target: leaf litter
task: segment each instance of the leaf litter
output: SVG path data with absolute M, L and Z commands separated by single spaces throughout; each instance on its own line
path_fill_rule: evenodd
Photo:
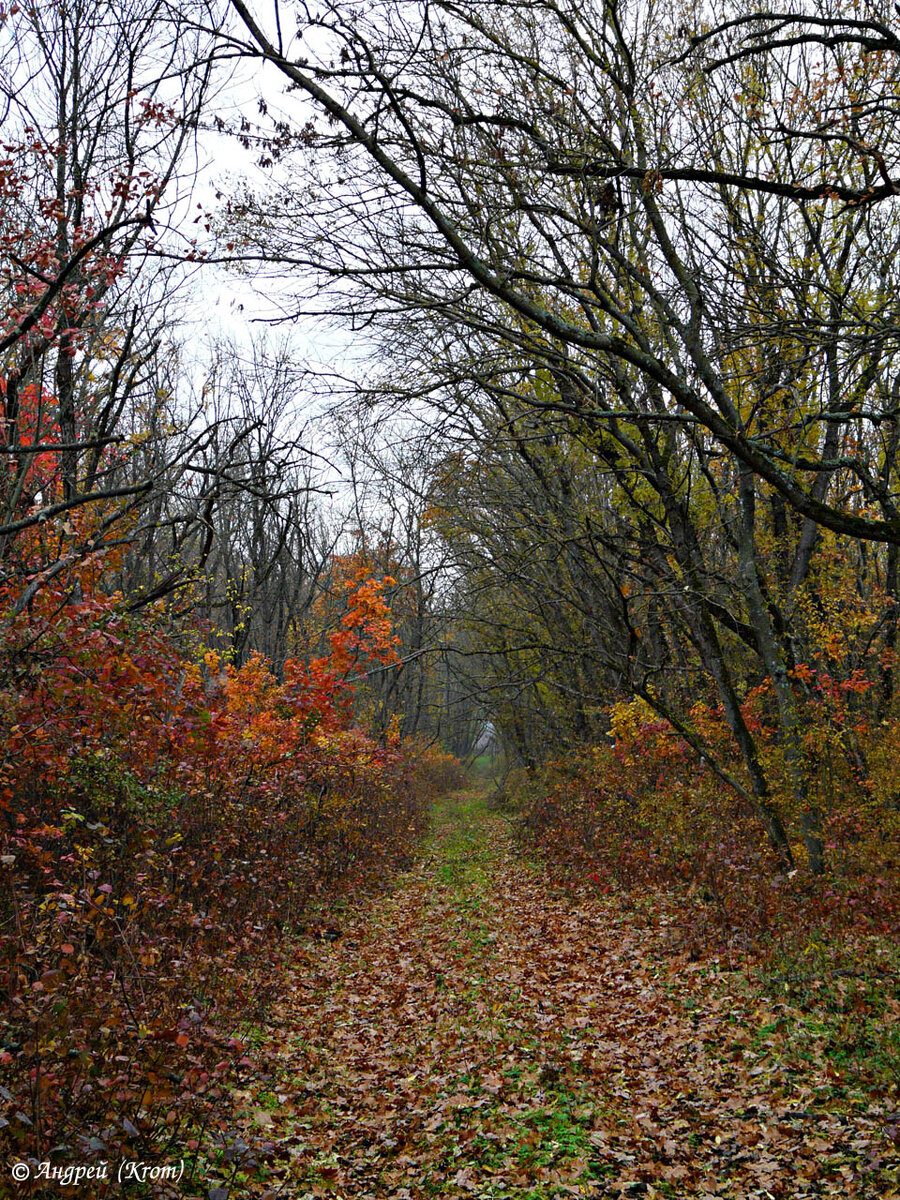
M 387 894 L 348 906 L 327 937 L 300 938 L 284 999 L 273 1016 L 269 1091 L 247 1097 L 247 1125 L 267 1139 L 266 1167 L 245 1185 L 268 1200 L 325 1196 L 341 1200 L 425 1200 L 429 1197 L 548 1200 L 553 1197 L 675 1197 L 806 1200 L 822 1197 L 883 1198 L 900 1195 L 896 1093 L 844 1087 L 829 1059 L 808 1046 L 805 1058 L 790 1054 L 792 1010 L 749 986 L 745 974 L 673 948 L 663 918 L 642 929 L 626 904 L 561 888 L 519 852 L 508 821 L 477 794 L 460 794 L 438 802 L 431 837 L 418 863 Z

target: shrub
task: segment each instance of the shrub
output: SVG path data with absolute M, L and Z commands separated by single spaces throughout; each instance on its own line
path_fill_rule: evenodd
M 799 870 L 779 876 L 755 818 L 742 800 L 678 737 L 641 702 L 615 706 L 610 713 L 610 741 L 546 765 L 519 787 L 522 834 L 554 867 L 600 891 L 653 889 L 673 893 L 690 937 L 706 936 L 761 945 L 808 938 L 813 930 L 889 932 L 900 913 L 900 810 L 892 800 L 889 764 L 896 761 L 898 732 L 894 722 L 860 730 L 859 755 L 870 767 L 863 780 L 843 760 L 821 761 L 817 780 L 830 870 L 819 880 L 805 870 L 802 845 L 797 838 L 795 849 Z M 734 775 L 740 772 L 720 714 L 697 705 L 692 718 Z M 760 723 L 757 727 L 767 764 L 777 787 L 779 746 L 767 742 Z M 780 796 L 792 829 L 796 831 L 797 819 L 783 788 Z M 811 723 L 807 738 L 818 740 L 820 729 Z M 834 713 L 824 712 L 824 720 L 833 730 Z
M 423 805 L 408 761 L 396 743 L 378 744 L 349 724 L 353 672 L 369 661 L 389 662 L 393 652 L 381 614 L 377 583 L 370 581 L 348 598 L 348 619 L 333 637 L 332 653 L 309 664 L 289 662 L 280 680 L 261 656 L 233 669 L 211 653 L 188 653 L 166 633 L 160 615 L 127 617 L 117 598 L 91 594 L 74 604 L 63 591 L 43 590 L 29 610 L 17 616 L 7 604 L 0 669 L 0 973 L 6 1032 L 0 1048 L 0 1102 L 7 1157 L 114 1155 L 150 1159 L 227 1135 L 231 1090 L 261 1068 L 240 1033 L 261 1020 L 280 983 L 284 933 L 295 928 L 313 897 L 373 880 L 404 858 L 423 824 Z
M 404 745 L 405 752 L 411 761 L 416 787 L 426 796 L 434 797 L 461 790 L 469 785 L 468 775 L 463 765 L 457 757 L 435 744 L 429 743 L 422 737 L 407 739 Z

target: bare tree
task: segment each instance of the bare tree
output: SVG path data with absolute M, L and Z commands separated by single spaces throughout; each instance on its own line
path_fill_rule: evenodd
M 335 307 L 357 321 L 420 305 L 445 310 L 541 356 L 577 357 L 590 373 L 597 358 L 609 357 L 653 380 L 668 407 L 678 406 L 797 511 L 839 534 L 897 542 L 900 526 L 892 508 L 895 485 L 878 477 L 879 427 L 893 410 L 878 382 L 891 378 L 895 230 L 888 211 L 826 199 L 801 205 L 788 195 L 697 178 L 665 180 L 657 164 L 695 149 L 722 172 L 750 161 L 759 177 L 817 171 L 819 147 L 804 139 L 762 137 L 760 108 L 783 106 L 816 82 L 815 62 L 804 60 L 763 80 L 760 93 L 741 87 L 741 63 L 726 64 L 710 75 L 671 57 L 677 31 L 665 6 L 588 5 L 575 12 L 555 4 L 434 4 L 415 10 L 385 2 L 366 17 L 339 4 L 304 8 L 299 43 L 291 51 L 264 30 L 241 0 L 232 3 L 250 35 L 243 52 L 269 62 L 326 117 L 319 127 L 305 119 L 281 138 L 281 148 L 315 144 L 307 181 L 275 197 L 269 217 L 304 212 L 301 233 L 260 246 L 260 254 L 307 265 L 334 282 Z M 795 352 L 778 383 L 779 418 L 769 424 L 742 414 L 735 397 L 748 366 L 734 354 L 751 333 L 774 356 L 792 339 Z M 880 510 L 874 515 L 820 484 L 836 466 L 827 432 L 835 426 L 856 448 L 839 459 Z M 778 272 L 766 306 L 747 319 L 743 245 L 751 234 L 758 243 L 753 257 Z M 843 367 L 855 400 L 835 409 L 821 368 L 827 341 Z M 869 169 L 851 145 L 829 143 L 830 169 L 848 176 Z M 838 271 L 855 277 L 869 298 L 851 303 L 842 288 L 824 314 Z M 879 114 L 883 140 L 894 135 L 895 116 Z M 597 176 L 600 153 L 610 161 L 605 182 Z M 842 231 L 852 227 L 849 253 L 841 250 Z M 591 395 L 594 411 L 603 412 L 603 396 Z M 890 86 L 882 63 L 876 73 Z

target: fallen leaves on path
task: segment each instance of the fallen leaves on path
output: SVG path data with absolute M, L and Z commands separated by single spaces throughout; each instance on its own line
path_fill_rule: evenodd
M 765 1004 L 745 986 L 743 976 L 673 954 L 663 928 L 641 930 L 616 902 L 566 895 L 515 853 L 506 822 L 470 796 L 444 801 L 429 854 L 385 898 L 347 913 L 329 939 L 308 939 L 297 957 L 289 991 L 277 1015 L 277 1056 L 272 1092 L 255 1096 L 251 1120 L 271 1145 L 268 1196 L 329 1196 L 366 1200 L 418 1200 L 426 1197 L 525 1198 L 642 1196 L 755 1198 L 878 1197 L 897 1195 L 897 1120 L 889 1099 L 835 1098 L 828 1066 L 813 1055 L 802 1071 L 782 1054 L 785 1005 Z

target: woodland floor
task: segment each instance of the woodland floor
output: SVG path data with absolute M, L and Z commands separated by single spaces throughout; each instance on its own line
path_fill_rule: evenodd
M 269 1143 L 268 1161 L 254 1178 L 209 1162 L 222 1187 L 292 1200 L 321 1195 L 352 1200 L 587 1196 L 598 1197 L 883 1197 L 899 1195 L 895 1090 L 875 1095 L 821 1052 L 823 1031 L 792 1028 L 793 1011 L 714 959 L 695 961 L 671 939 L 664 920 L 646 928 L 617 901 L 564 893 L 517 849 L 509 822 L 478 795 L 467 793 L 438 802 L 431 838 L 417 864 L 381 900 L 344 909 L 329 936 L 300 941 L 292 986 L 265 1035 L 275 1057 L 271 1083 L 238 1096 L 247 1114 L 245 1141 Z

